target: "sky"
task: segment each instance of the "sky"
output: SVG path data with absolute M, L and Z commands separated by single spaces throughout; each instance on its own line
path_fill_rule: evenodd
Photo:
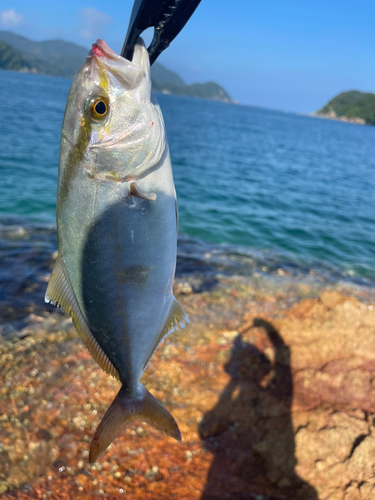
M 375 93 L 375 2 L 371 0 L 341 1 L 334 0 L 296 1 L 268 0 L 264 1 L 242 0 L 203 0 L 184 29 L 159 58 L 159 62 L 177 73 L 188 83 L 215 81 L 223 86 L 235 100 L 243 104 L 300 113 L 309 113 L 320 108 L 335 95 L 343 91 L 355 89 Z M 98 37 L 103 38 L 113 50 L 120 52 L 127 31 L 133 0 L 112 0 L 108 2 L 72 0 L 53 2 L 46 0 L 2 0 L 0 10 L 0 29 L 9 30 L 37 41 L 60 38 L 89 48 Z

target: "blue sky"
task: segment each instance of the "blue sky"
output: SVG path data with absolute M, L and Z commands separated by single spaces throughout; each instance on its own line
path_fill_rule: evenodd
M 375 4 L 373 0 L 340 1 L 334 0 L 327 1 L 317 0 L 308 2 L 271 0 L 261 2 L 248 0 L 203 0 L 185 28 L 159 59 L 164 65 L 178 73 L 189 83 L 213 80 L 224 86 L 233 98 L 245 104 L 304 113 L 318 109 L 338 92 L 353 89 L 375 92 Z M 121 50 L 134 0 L 113 0 L 109 2 L 70 0 L 55 2 L 44 0 L 2 0 L 0 10 L 0 29 L 7 29 L 36 40 L 59 38 L 89 47 L 96 38 L 101 37 L 116 51 Z

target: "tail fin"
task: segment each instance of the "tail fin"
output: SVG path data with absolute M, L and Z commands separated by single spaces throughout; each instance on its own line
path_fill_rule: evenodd
M 131 397 L 126 393 L 126 389 L 122 386 L 97 428 L 91 444 L 89 456 L 89 462 L 93 464 L 100 454 L 102 454 L 111 443 L 129 424 L 131 420 L 138 419 L 145 421 L 157 429 L 163 431 L 168 435 L 181 442 L 181 435 L 177 424 L 173 417 L 165 407 L 140 383 L 139 394 L 135 397 Z

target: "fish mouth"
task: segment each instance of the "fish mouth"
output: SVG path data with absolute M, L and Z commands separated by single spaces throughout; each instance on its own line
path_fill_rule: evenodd
M 123 59 L 111 49 L 104 40 L 100 39 L 98 39 L 94 44 L 93 42 L 92 47 L 87 57 L 91 57 L 95 56 L 100 59 L 104 57 L 106 57 L 111 60 L 115 60 L 119 58 Z
M 112 83 L 116 86 L 120 85 L 128 89 L 132 89 L 139 85 L 141 81 L 149 72 L 149 62 L 145 69 L 144 58 L 146 52 L 148 60 L 147 50 L 144 45 L 143 40 L 139 39 L 136 45 L 135 56 L 131 62 L 116 53 L 108 46 L 104 40 L 98 39 L 92 46 L 87 58 L 93 64 L 98 66 L 98 68 L 106 70 L 111 76 Z

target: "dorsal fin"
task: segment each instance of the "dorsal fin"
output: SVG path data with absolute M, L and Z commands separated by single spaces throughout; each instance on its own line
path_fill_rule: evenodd
M 86 322 L 83 317 L 71 286 L 65 266 L 59 257 L 58 257 L 51 275 L 48 285 L 45 297 L 45 301 L 58 307 L 68 316 L 72 319 L 74 325 L 84 342 L 92 356 L 102 369 L 116 378 L 120 379 L 118 372 L 103 351 L 88 327 Z
M 189 323 L 189 319 L 177 300 L 173 296 L 173 301 L 169 312 L 167 318 L 157 339 L 148 357 L 145 362 L 143 368 L 143 372 L 147 367 L 147 366 L 156 350 L 159 345 L 165 337 L 180 327 L 185 328 L 185 323 Z

